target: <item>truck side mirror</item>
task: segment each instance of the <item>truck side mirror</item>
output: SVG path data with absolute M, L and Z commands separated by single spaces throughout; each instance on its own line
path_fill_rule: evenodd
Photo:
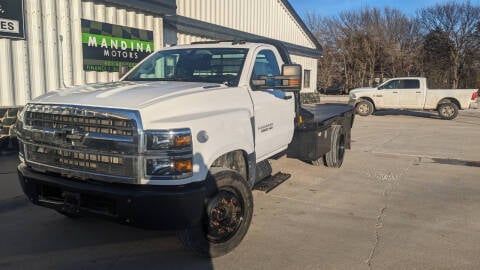
M 302 66 L 297 64 L 284 64 L 282 67 L 282 79 L 281 77 L 283 90 L 296 91 L 300 91 L 302 87 Z
M 252 86 L 254 90 L 258 90 L 275 88 L 287 92 L 296 92 L 301 90 L 302 82 L 302 69 L 301 65 L 295 64 L 284 64 L 282 67 L 282 74 L 278 76 L 260 76 L 252 80 Z M 268 85 L 267 82 L 270 78 L 279 82 L 278 85 Z
M 130 68 L 127 66 L 120 66 L 119 69 L 119 78 L 121 78 L 129 72 Z

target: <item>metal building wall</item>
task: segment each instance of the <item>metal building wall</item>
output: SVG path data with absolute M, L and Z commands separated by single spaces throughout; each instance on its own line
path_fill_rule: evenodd
M 177 14 L 181 16 L 187 17 L 202 21 L 224 26 L 230 28 L 271 38 L 311 48 L 316 49 L 315 45 L 301 27 L 290 12 L 280 0 L 181 0 L 177 0 Z
M 163 47 L 163 21 L 161 17 L 154 16 L 133 10 L 109 4 L 94 3 L 93 1 L 73 0 L 25 0 L 26 40 L 13 40 L 0 38 L 0 106 L 14 106 L 23 105 L 30 100 L 51 90 L 89 83 L 114 81 L 118 80 L 118 73 L 100 72 L 83 72 L 83 57 L 81 35 L 81 18 L 153 31 L 154 31 L 154 42 L 156 50 Z

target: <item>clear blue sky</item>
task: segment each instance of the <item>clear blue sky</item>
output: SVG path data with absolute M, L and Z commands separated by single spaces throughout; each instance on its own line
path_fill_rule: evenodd
M 445 0 L 288 0 L 302 18 L 308 12 L 314 12 L 323 16 L 331 16 L 336 15 L 343 11 L 360 9 L 367 7 L 379 7 L 377 8 L 390 7 L 400 9 L 408 15 L 414 15 L 417 9 L 445 2 Z M 480 0 L 471 0 L 470 2 L 475 5 L 480 5 Z M 467 0 L 455 0 L 458 2 L 463 2 Z

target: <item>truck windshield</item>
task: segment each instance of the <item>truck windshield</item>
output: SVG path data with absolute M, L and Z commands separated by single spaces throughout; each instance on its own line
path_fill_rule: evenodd
M 199 82 L 204 82 L 224 84 L 231 86 L 237 86 L 239 82 L 240 77 L 248 50 L 249 49 L 223 48 L 196 48 L 192 49 L 182 49 L 161 51 L 156 53 L 134 69 L 125 79 L 127 81 L 176 81 Z

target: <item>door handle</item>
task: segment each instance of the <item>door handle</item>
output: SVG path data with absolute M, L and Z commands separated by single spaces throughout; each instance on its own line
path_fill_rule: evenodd
M 416 93 L 421 93 L 421 91 L 417 91 Z
M 292 99 L 292 96 L 284 96 L 283 98 L 284 100 L 288 100 Z
M 393 91 L 393 93 L 398 93 L 398 91 Z

